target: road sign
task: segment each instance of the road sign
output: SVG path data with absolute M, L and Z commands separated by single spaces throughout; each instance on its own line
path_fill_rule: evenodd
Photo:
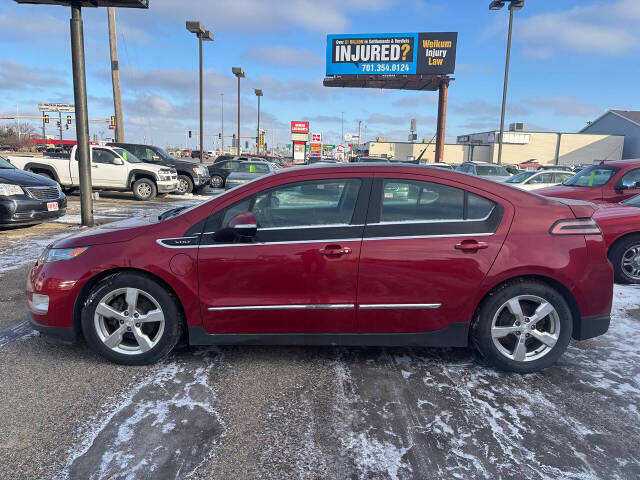
M 297 121 L 292 121 L 291 124 L 291 132 L 292 134 L 296 133 L 301 134 L 308 134 L 309 132 L 309 122 Z
M 39 111 L 44 112 L 75 112 L 75 108 L 73 104 L 49 103 L 40 103 L 38 105 Z
M 116 129 L 115 125 L 109 125 L 108 128 L 110 130 L 114 130 Z

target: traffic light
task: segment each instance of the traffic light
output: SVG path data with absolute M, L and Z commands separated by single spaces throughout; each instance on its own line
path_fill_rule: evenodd
M 59 121 L 57 121 L 56 124 L 57 127 L 61 127 L 61 122 Z
M 69 126 L 68 122 L 65 126 L 65 127 L 68 131 L 69 128 Z
M 116 125 L 116 118 L 115 116 L 111 116 L 110 119 L 110 126 L 111 126 L 115 127 Z
M 67 125 L 71 124 L 72 122 L 72 118 L 69 114 L 66 119 L 67 119 Z
M 44 118 L 44 123 L 47 124 L 49 123 L 49 115 L 45 115 Z
M 192 138 L 192 132 L 190 129 L 188 132 L 188 138 Z
M 219 139 L 222 139 L 222 135 L 223 134 L 219 133 Z

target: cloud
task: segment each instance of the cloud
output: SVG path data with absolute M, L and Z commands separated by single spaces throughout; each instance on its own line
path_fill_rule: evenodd
M 523 100 L 523 102 L 538 108 L 553 111 L 554 115 L 560 116 L 592 117 L 602 112 L 601 110 L 591 106 L 580 100 L 572 97 L 556 96 L 558 97 L 550 97 L 530 98 Z
M 490 117 L 495 116 L 499 118 L 501 111 L 501 107 L 499 103 L 491 104 L 483 100 L 472 100 L 461 103 L 456 103 L 450 102 L 449 107 L 453 112 L 467 115 L 473 117 Z M 515 103 L 511 104 L 507 103 L 507 112 L 511 115 L 523 116 L 528 115 L 529 111 L 522 105 Z
M 615 0 L 607 3 L 595 2 L 554 13 L 545 13 L 519 19 L 513 38 L 523 47 L 523 54 L 533 58 L 542 59 L 549 58 L 563 51 L 568 51 L 587 54 L 598 54 L 610 56 L 624 55 L 636 49 L 640 38 L 637 33 L 637 21 L 640 17 L 640 3 L 636 0 Z
M 44 70 L 32 68 L 28 66 L 11 59 L 4 59 L 0 61 L 0 90 L 9 90 L 13 92 L 23 90 L 34 88 L 42 89 L 46 88 L 68 86 L 68 82 L 60 72 L 49 69 Z
M 397 107 L 403 107 L 418 108 L 422 106 L 427 106 L 431 107 L 438 104 L 438 95 L 432 92 L 424 92 L 420 94 L 408 94 L 399 99 L 392 102 L 392 106 Z
M 253 48 L 246 53 L 248 57 L 262 63 L 278 66 L 291 66 L 310 67 L 324 64 L 324 59 L 310 50 L 291 48 L 293 47 L 273 45 L 275 46 L 269 46 Z

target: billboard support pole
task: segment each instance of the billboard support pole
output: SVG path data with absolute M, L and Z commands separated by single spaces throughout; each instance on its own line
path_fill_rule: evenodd
M 436 137 L 436 143 L 435 162 L 438 163 L 443 162 L 446 118 L 447 106 L 448 87 L 449 81 L 444 79 L 440 84 L 439 89 L 438 112 Z
M 42 114 L 42 131 L 43 147 L 43 151 L 47 150 L 46 149 L 46 129 L 45 122 L 46 112 L 43 111 Z
M 93 206 L 91 184 L 90 151 L 88 119 L 85 64 L 82 15 L 80 6 L 76 4 L 71 4 L 72 16 L 70 23 L 71 48 L 72 58 L 74 93 L 76 120 L 76 131 L 77 141 L 76 158 L 78 162 L 79 172 L 81 203 L 81 211 L 82 225 L 87 226 L 93 225 Z
M 113 93 L 114 111 L 116 119 L 115 132 L 115 136 L 116 142 L 125 142 L 124 129 L 120 80 L 116 30 L 115 7 L 107 7 L 108 19 L 109 43 L 110 50 L 112 86 Z

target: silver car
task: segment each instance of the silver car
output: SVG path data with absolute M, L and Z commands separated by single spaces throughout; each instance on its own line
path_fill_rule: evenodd
M 264 161 L 244 161 L 231 173 L 227 176 L 225 183 L 225 189 L 229 189 L 244 184 L 268 174 L 278 171 L 279 167 L 275 164 Z
M 510 178 L 511 174 L 501 165 L 493 164 L 486 162 L 471 161 L 463 163 L 456 168 L 456 171 L 480 177 L 488 180 L 492 180 L 498 182 L 503 182 Z

